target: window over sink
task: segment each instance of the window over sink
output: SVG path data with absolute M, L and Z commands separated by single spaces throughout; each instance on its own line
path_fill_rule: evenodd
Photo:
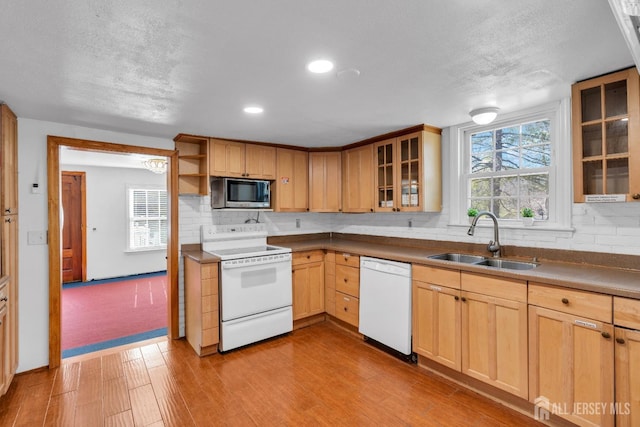
M 535 220 L 547 220 L 549 216 L 549 179 L 552 155 L 551 146 L 551 121 L 548 117 L 529 122 L 512 124 L 496 128 L 467 133 L 468 140 L 464 142 L 469 148 L 469 167 L 467 178 L 469 193 L 469 206 L 482 211 L 491 211 L 500 219 L 519 219 L 522 208 L 527 207 L 533 209 Z
M 450 128 L 451 153 L 451 188 L 460 188 L 459 192 L 452 192 L 450 224 L 469 224 L 465 213 L 469 207 L 493 212 L 503 225 L 520 226 L 522 208 L 531 208 L 540 227 L 566 229 L 570 227 L 571 217 L 571 175 L 570 100 L 567 98 L 555 103 L 504 115 L 499 120 L 488 125 L 464 124 Z

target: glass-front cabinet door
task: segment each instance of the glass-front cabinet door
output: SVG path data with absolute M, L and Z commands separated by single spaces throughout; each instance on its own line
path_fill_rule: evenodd
M 418 211 L 422 209 L 421 191 L 422 181 L 422 159 L 421 155 L 422 145 L 422 131 L 375 143 L 374 152 L 376 168 L 376 212 L 407 211 Z
M 376 211 L 380 212 L 391 211 L 395 211 L 394 183 L 395 183 L 394 163 L 395 155 L 395 139 L 382 141 L 375 144 L 374 151 L 376 170 Z
M 399 207 L 401 211 L 406 211 L 417 210 L 421 207 L 420 185 L 421 187 L 420 172 L 421 167 L 420 156 L 420 138 L 419 134 L 413 134 L 406 137 L 398 138 L 397 145 L 398 145 L 399 167 L 399 188 L 400 194 Z
M 574 179 L 574 202 L 597 201 L 627 201 L 640 200 L 640 112 L 639 77 L 636 68 L 626 70 L 574 84 L 572 88 Z

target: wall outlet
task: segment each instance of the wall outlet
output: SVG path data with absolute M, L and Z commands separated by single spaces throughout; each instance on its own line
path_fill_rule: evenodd
M 300 228 L 301 226 L 301 220 L 299 219 L 294 220 L 296 221 L 296 228 Z

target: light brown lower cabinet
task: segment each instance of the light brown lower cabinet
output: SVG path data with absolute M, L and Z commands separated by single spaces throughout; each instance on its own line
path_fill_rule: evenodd
M 525 281 L 463 272 L 461 276 L 462 348 L 462 372 L 465 374 L 525 399 L 528 397 L 527 312 L 527 287 Z
M 613 313 L 615 329 L 615 377 L 616 415 L 616 426 L 632 427 L 640 425 L 640 300 L 618 297 L 613 298 Z
M 612 324 L 549 309 L 530 305 L 529 310 L 529 354 L 530 362 L 529 377 L 530 385 L 529 400 L 535 404 L 547 407 L 550 412 L 581 426 L 614 426 L 614 414 L 612 410 L 614 403 L 614 333 Z
M 616 426 L 629 427 L 640 425 L 640 331 L 615 327 L 615 368 Z
M 8 310 L 7 303 L 6 303 L 8 296 L 8 285 L 7 276 L 4 276 L 0 282 L 0 391 L 3 395 L 7 390 L 11 382 L 14 372 L 11 368 L 10 363 L 10 355 L 9 324 L 7 316 Z
M 526 282 L 485 275 L 414 265 L 413 270 L 414 313 L 413 348 L 416 353 L 462 373 L 526 399 L 528 395 L 528 376 Z
M 186 339 L 199 356 L 204 356 L 217 352 L 217 345 L 219 341 L 219 319 L 218 296 L 218 263 L 208 263 L 202 264 L 188 257 L 184 257 L 185 307 Z
M 413 351 L 457 371 L 461 371 L 461 324 L 460 285 L 460 272 L 455 270 L 441 269 L 418 265 L 414 264 L 412 268 L 413 286 Z
M 293 321 L 325 312 L 325 291 L 324 252 L 321 250 L 293 253 L 292 266 Z

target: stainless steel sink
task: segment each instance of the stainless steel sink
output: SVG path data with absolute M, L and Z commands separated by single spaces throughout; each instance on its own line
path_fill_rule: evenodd
M 519 270 L 527 270 L 535 268 L 537 264 L 526 262 L 515 261 L 500 259 L 496 259 L 488 258 L 483 261 L 473 264 L 476 265 L 484 265 L 492 267 L 504 269 Z
M 464 263 L 469 264 L 473 264 L 484 261 L 486 258 L 482 256 L 469 255 L 465 254 L 453 253 L 445 253 L 443 254 L 439 254 L 430 256 L 427 258 L 433 259 L 449 261 Z
M 466 264 L 486 266 L 495 268 L 517 270 L 527 270 L 535 268 L 538 265 L 534 263 L 509 260 L 464 254 L 456 253 L 445 253 L 429 256 L 428 258 L 432 259 L 456 262 Z

